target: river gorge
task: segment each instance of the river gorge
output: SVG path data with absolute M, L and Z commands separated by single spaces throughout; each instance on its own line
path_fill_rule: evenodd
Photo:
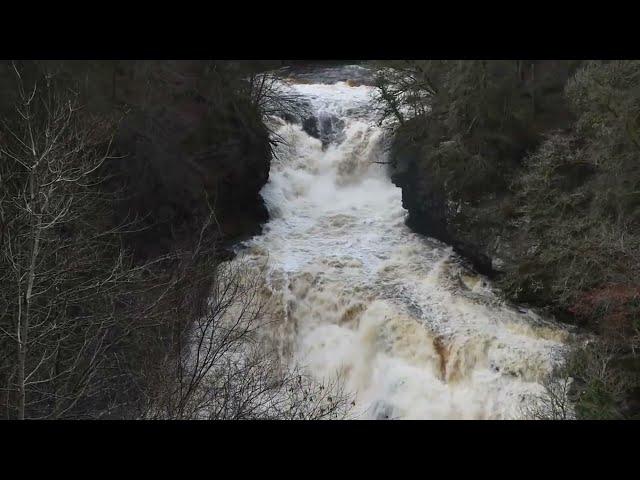
M 259 266 L 272 297 L 276 319 L 269 328 L 284 361 L 298 365 L 320 380 L 339 376 L 355 399 L 352 417 L 370 419 L 521 419 L 528 400 L 542 391 L 541 383 L 562 360 L 569 331 L 527 309 L 507 304 L 484 277 L 472 271 L 447 244 L 412 232 L 405 224 L 406 211 L 402 207 L 401 190 L 390 181 L 386 159 L 385 127 L 380 125 L 372 101 L 373 86 L 348 79 L 368 74 L 362 67 L 350 66 L 322 70 L 283 80 L 285 87 L 306 101 L 313 115 L 305 122 L 272 118 L 275 135 L 281 139 L 272 161 L 269 179 L 262 192 L 270 217 L 261 234 L 237 246 L 237 261 Z

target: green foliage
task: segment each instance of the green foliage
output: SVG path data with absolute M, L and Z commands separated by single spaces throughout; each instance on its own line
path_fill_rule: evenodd
M 567 95 L 579 117 L 575 128 L 587 145 L 585 153 L 593 164 L 597 165 L 602 173 L 597 192 L 599 207 L 602 215 L 613 221 L 634 229 L 640 219 L 640 164 L 638 160 L 640 153 L 640 61 L 612 61 L 610 62 L 588 62 L 567 85 Z
M 380 100 L 385 116 L 398 119 L 392 151 L 392 162 L 399 171 L 411 171 L 411 176 L 397 176 L 414 226 L 421 223 L 417 216 L 424 216 L 424 231 L 451 243 L 463 252 L 501 258 L 498 282 L 510 298 L 546 307 L 603 335 L 603 341 L 614 349 L 613 358 L 637 349 L 640 329 L 640 157 L 640 61 L 486 61 L 388 62 L 389 70 L 379 77 Z M 618 418 L 620 398 L 630 394 L 630 387 L 618 392 L 614 383 L 603 381 L 593 374 L 586 383 L 578 414 L 590 418 Z M 623 376 L 627 367 L 611 366 L 612 377 Z M 583 370 L 594 361 L 585 360 L 578 363 Z
M 625 404 L 629 394 L 638 384 L 637 374 L 621 368 L 616 364 L 616 352 L 605 343 L 596 341 L 583 346 L 576 346 L 569 357 L 564 373 L 573 379 L 575 383 L 575 412 L 578 419 L 597 419 L 608 420 L 628 418 L 630 414 Z
M 509 179 L 525 152 L 539 142 L 541 135 L 549 126 L 544 120 L 545 116 L 555 118 L 554 112 L 567 109 L 564 102 L 557 100 L 557 92 L 562 89 L 568 70 L 566 62 L 551 65 L 499 60 L 475 60 L 471 61 L 396 61 L 385 64 L 377 79 L 378 97 L 383 117 L 397 119 L 402 125 L 396 131 L 396 151 L 407 145 L 417 151 L 426 173 L 436 175 L 446 187 L 446 193 L 451 201 L 477 203 L 487 195 L 506 191 Z M 540 71 L 536 78 L 536 68 Z
M 586 342 L 574 344 L 564 363 L 548 378 L 543 383 L 544 389 L 542 393 L 534 396 L 524 405 L 523 412 L 527 418 L 546 420 L 588 419 L 595 420 L 615 420 L 636 418 L 632 408 L 630 408 L 629 400 L 635 390 L 640 386 L 638 372 L 628 368 L 620 368 L 617 352 L 608 343 L 597 340 L 591 340 Z
M 518 233 L 517 261 L 511 265 L 503 282 L 512 294 L 529 291 L 544 292 L 540 299 L 544 303 L 550 303 L 575 314 L 601 331 L 626 336 L 633 333 L 630 323 L 638 311 L 633 302 L 640 266 L 638 252 L 640 247 L 639 210 L 640 172 L 633 120 L 640 114 L 640 104 L 637 99 L 640 62 L 588 62 L 567 84 L 567 95 L 577 115 L 575 133 L 553 133 L 524 163 L 524 169 L 512 184 L 518 215 L 512 226 Z

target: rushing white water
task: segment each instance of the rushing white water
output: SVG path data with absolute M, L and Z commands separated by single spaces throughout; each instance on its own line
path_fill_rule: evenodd
M 344 121 L 344 131 L 328 147 L 304 132 L 301 126 L 281 121 L 276 132 L 285 140 L 272 164 L 270 178 L 262 192 L 271 216 L 262 234 L 244 244 L 242 258 L 266 266 L 267 284 L 281 305 L 274 332 L 286 360 L 303 366 L 319 380 L 341 373 L 348 389 L 356 395 L 357 418 L 476 419 L 519 417 L 528 395 L 541 391 L 540 383 L 561 357 L 566 332 L 530 312 L 524 314 L 501 303 L 485 279 L 463 268 L 447 245 L 411 232 L 404 222 L 406 212 L 401 206 L 401 192 L 390 180 L 383 162 L 382 131 L 377 125 L 371 107 L 371 87 L 338 82 L 333 84 L 309 83 L 291 85 L 308 100 L 318 118 L 334 117 Z

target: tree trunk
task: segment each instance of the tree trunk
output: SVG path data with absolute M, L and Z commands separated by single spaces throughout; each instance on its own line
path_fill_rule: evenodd
M 33 220 L 34 238 L 30 256 L 30 262 L 28 271 L 27 288 L 25 295 L 25 304 L 24 315 L 19 320 L 18 359 L 18 390 L 19 394 L 18 405 L 18 419 L 21 420 L 25 418 L 26 393 L 25 376 L 25 369 L 28 350 L 30 314 L 32 294 L 35 277 L 36 260 L 38 255 L 41 232 L 41 220 L 40 215 L 35 214 L 35 219 Z M 32 171 L 29 181 L 30 196 L 29 205 L 32 211 L 35 211 L 35 203 L 36 197 L 33 174 Z
M 531 94 L 532 108 L 533 116 L 535 119 L 536 113 L 535 88 L 535 64 L 533 61 L 531 64 L 531 90 L 530 88 Z
M 112 81 L 112 100 L 115 104 L 116 100 L 116 80 L 117 68 L 117 64 L 115 61 L 113 66 Z

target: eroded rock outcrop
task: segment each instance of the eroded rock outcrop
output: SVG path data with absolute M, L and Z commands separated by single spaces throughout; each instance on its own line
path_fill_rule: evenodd
M 402 189 L 402 197 L 403 207 L 408 211 L 407 224 L 414 231 L 440 240 L 454 247 L 457 252 L 470 261 L 478 272 L 487 275 L 493 276 L 495 264 L 487 253 L 491 238 L 487 238 L 485 242 L 472 243 L 465 239 L 463 234 L 457 227 L 455 218 L 461 207 L 453 203 L 446 190 L 446 186 L 433 176 L 426 175 L 420 164 L 421 160 L 418 150 L 404 149 L 401 151 L 392 151 L 393 166 L 392 179 L 393 183 Z
M 125 118 L 115 139 L 116 173 L 126 186 L 126 194 L 120 203 L 117 215 L 122 218 L 142 217 L 147 228 L 135 236 L 135 247 L 139 254 L 147 257 L 169 250 L 180 240 L 197 236 L 211 210 L 215 213 L 209 229 L 222 244 L 227 245 L 260 232 L 261 226 L 269 216 L 259 192 L 268 179 L 271 154 L 269 134 L 258 111 L 240 97 L 209 98 L 188 89 L 188 76 L 176 89 L 169 101 L 137 108 Z

